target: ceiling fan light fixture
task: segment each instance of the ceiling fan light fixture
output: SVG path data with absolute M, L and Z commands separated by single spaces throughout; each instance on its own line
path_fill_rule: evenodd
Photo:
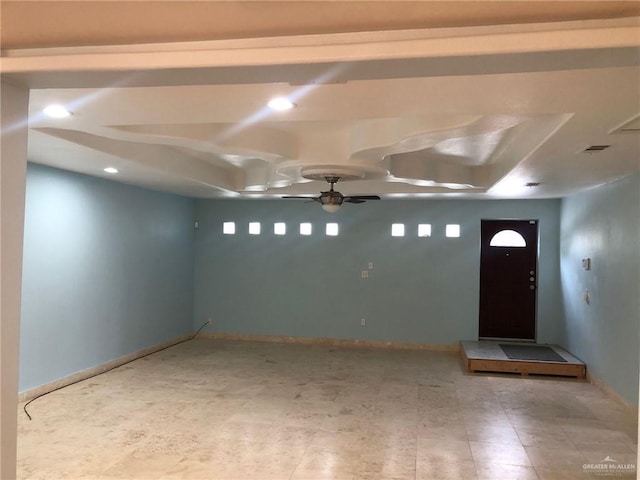
M 332 192 L 323 192 L 319 200 L 323 209 L 324 210 L 329 213 L 335 213 L 341 208 L 342 204 L 342 197 L 339 193 L 331 191 Z
M 334 213 L 341 209 L 341 205 L 333 203 L 322 204 L 322 209 L 327 212 L 330 213 Z

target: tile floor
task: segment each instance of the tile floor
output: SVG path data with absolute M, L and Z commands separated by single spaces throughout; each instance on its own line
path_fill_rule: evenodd
M 619 464 L 636 464 L 637 418 L 590 384 L 573 380 L 466 374 L 456 353 L 327 347 L 195 339 L 39 399 L 30 405 L 31 421 L 19 412 L 18 469 L 20 480 L 53 479 L 207 479 L 306 480 L 425 479 L 557 480 L 593 478 L 583 465 L 600 464 L 608 457 Z

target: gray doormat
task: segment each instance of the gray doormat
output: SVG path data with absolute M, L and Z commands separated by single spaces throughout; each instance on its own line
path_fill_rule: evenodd
M 498 344 L 509 359 L 541 361 L 564 362 L 568 362 L 549 346 L 532 345 Z

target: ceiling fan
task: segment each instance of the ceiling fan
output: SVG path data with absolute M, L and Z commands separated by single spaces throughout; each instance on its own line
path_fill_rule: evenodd
M 325 180 L 330 184 L 330 191 L 323 191 L 319 197 L 291 196 L 287 196 L 281 197 L 287 199 L 303 199 L 320 203 L 325 211 L 332 213 L 337 212 L 344 202 L 353 203 L 363 203 L 368 200 L 380 200 L 380 197 L 376 195 L 361 195 L 345 196 L 339 192 L 334 190 L 334 184 L 340 180 L 341 176 L 330 175 L 332 176 L 324 176 Z

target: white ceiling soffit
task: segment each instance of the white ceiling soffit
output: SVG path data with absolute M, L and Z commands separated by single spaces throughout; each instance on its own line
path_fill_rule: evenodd
M 499 25 L 537 24 L 634 17 L 640 15 L 640 8 L 636 1 L 551 1 L 441 1 L 319 1 L 190 1 L 168 2 L 139 0 L 123 2 L 93 0 L 81 2 L 63 1 L 8 0 L 2 2 L 2 27 L 0 37 L 4 49 L 90 45 L 94 46 L 171 43 L 195 41 L 301 36 L 308 35 L 427 29 L 445 29 Z
M 544 24 L 509 25 L 237 39 L 185 43 L 51 48 L 3 51 L 2 77 L 31 86 L 29 160 L 100 176 L 107 161 L 120 169 L 119 181 L 203 198 L 315 194 L 327 186 L 302 177 L 302 170 L 330 171 L 347 166 L 362 178 L 340 188 L 348 194 L 381 194 L 388 197 L 558 197 L 638 171 L 640 154 L 637 135 L 615 133 L 616 129 L 636 119 L 640 111 L 639 29 L 637 18 Z M 40 112 L 48 103 L 64 103 L 74 114 L 63 120 L 46 119 Z M 276 95 L 287 96 L 298 106 L 288 112 L 271 112 L 265 103 Z M 597 155 L 584 154 L 585 147 L 595 144 L 612 145 Z M 539 188 L 524 187 L 531 182 L 541 183 Z

